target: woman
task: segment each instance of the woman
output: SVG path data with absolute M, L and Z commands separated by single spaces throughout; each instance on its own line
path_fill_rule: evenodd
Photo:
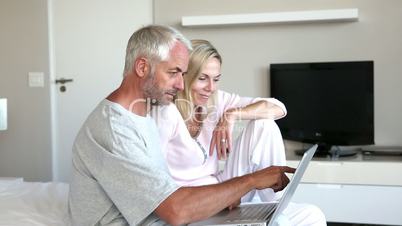
M 187 73 L 184 77 L 184 90 L 178 93 L 176 105 L 170 105 L 154 109 L 152 113 L 158 125 L 164 154 L 171 174 L 179 185 L 194 186 L 219 183 L 234 177 L 243 175 L 273 165 L 285 165 L 286 161 L 283 142 L 280 131 L 274 120 L 286 116 L 286 107 L 279 101 L 272 98 L 248 98 L 218 90 L 217 85 L 221 77 L 221 67 L 222 59 L 218 52 L 207 40 L 192 40 L 193 50 L 191 54 Z M 287 215 L 293 224 L 304 225 L 325 225 L 325 218 L 320 210 L 313 206 L 305 205 L 299 206 L 295 203 Z M 272 189 L 266 189 L 252 191 L 242 197 L 241 202 L 247 202 L 255 200 L 272 201 L 280 197 L 281 193 L 275 194 Z M 250 120 L 246 127 L 235 141 L 232 137 L 233 125 L 237 120 Z M 227 158 L 224 171 L 218 171 L 218 160 Z
M 174 105 L 158 108 L 159 117 L 155 117 L 159 128 L 163 147 L 166 147 L 164 153 L 167 160 L 169 169 L 178 183 L 182 185 L 200 185 L 216 183 L 272 165 L 285 165 L 285 156 L 283 142 L 280 132 L 273 119 L 281 118 L 287 113 L 283 104 L 274 98 L 247 98 L 217 90 L 217 84 L 221 77 L 221 67 L 222 59 L 218 52 L 207 40 L 192 40 L 193 50 L 190 56 L 188 72 L 184 77 L 185 91 L 179 92 L 176 102 L 177 110 Z M 234 121 L 242 119 L 252 120 L 237 139 L 232 142 L 232 133 Z M 265 197 L 261 192 L 257 192 L 263 201 L 271 201 L 275 198 L 272 189 L 267 189 Z M 218 172 L 218 159 L 225 159 L 229 155 L 225 168 L 222 172 Z M 242 201 L 251 201 L 255 194 L 254 192 L 243 197 Z

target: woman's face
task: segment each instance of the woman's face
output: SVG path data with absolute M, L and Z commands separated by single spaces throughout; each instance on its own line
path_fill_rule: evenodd
M 193 98 L 194 105 L 206 105 L 210 96 L 216 91 L 217 87 L 217 83 L 220 79 L 221 75 L 221 65 L 218 59 L 214 57 L 210 57 L 203 66 L 200 74 L 196 79 L 192 85 L 191 89 L 191 93 Z

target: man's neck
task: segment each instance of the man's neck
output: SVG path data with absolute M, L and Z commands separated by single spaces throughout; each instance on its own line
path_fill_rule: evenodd
M 109 95 L 106 99 L 119 104 L 126 109 L 131 112 L 137 115 L 142 116 L 146 116 L 150 109 L 150 105 L 147 101 L 142 92 L 141 86 L 137 83 L 133 82 L 128 82 L 123 80 L 121 86 Z M 136 84 L 138 84 L 136 87 L 133 86 Z

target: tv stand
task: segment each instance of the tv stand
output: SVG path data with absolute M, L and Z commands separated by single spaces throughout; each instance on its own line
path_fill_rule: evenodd
M 351 224 L 398 225 L 402 225 L 402 215 L 399 213 L 402 208 L 402 165 L 402 155 L 395 156 L 383 155 L 368 155 L 358 152 L 357 155 L 340 158 L 336 160 L 330 159 L 328 156 L 323 158 L 318 157 L 314 157 L 310 163 L 292 199 L 292 202 L 299 203 L 310 203 L 319 207 L 324 213 L 328 222 L 335 222 Z M 297 167 L 301 157 L 294 154 L 295 148 L 290 148 L 288 144 L 289 149 L 286 151 L 287 165 L 293 167 Z M 292 146 L 300 149 L 301 147 Z
M 315 154 L 314 157 L 325 157 L 330 156 L 332 160 L 333 159 L 340 157 L 342 157 L 353 156 L 357 154 L 357 151 L 355 150 L 347 150 L 341 149 L 337 146 L 333 146 L 336 148 L 334 149 L 330 149 L 333 147 L 330 145 L 319 145 Z M 295 150 L 295 154 L 300 156 L 304 154 L 304 152 L 308 149 L 297 149 L 299 150 Z

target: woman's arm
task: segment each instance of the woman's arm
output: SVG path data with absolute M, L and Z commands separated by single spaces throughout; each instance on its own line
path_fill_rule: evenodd
M 223 114 L 222 118 L 226 118 L 229 121 L 243 120 L 264 119 L 271 119 L 275 120 L 284 116 L 285 114 L 284 110 L 279 106 L 271 102 L 265 100 L 261 100 L 254 103 L 252 103 L 244 107 L 237 108 L 233 108 L 229 109 Z
M 283 117 L 286 113 L 284 109 L 284 106 L 280 106 L 272 102 L 265 100 L 259 100 L 259 101 L 249 104 L 243 107 L 231 108 L 225 111 L 217 124 L 212 137 L 210 147 L 210 155 L 212 155 L 214 147 L 216 147 L 217 153 L 219 159 L 225 159 L 227 153 L 231 151 L 232 139 L 232 132 L 233 126 L 235 121 L 240 120 L 272 119 L 274 120 Z

